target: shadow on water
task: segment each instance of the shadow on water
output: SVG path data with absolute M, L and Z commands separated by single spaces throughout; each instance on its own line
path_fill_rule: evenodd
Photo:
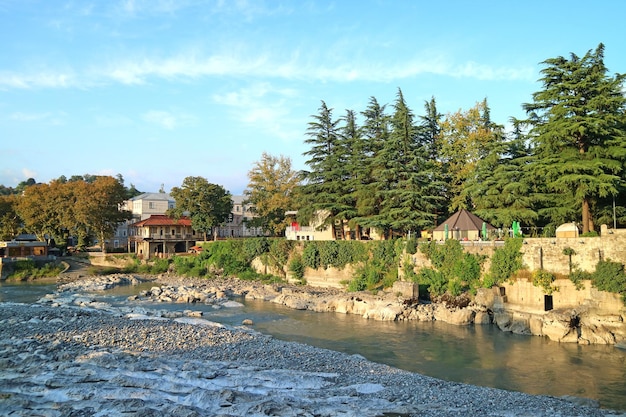
M 139 303 L 142 307 L 173 311 L 194 310 L 203 311 L 205 319 L 232 326 L 240 326 L 244 319 L 253 319 L 255 330 L 283 340 L 294 341 L 350 354 L 359 354 L 370 360 L 441 379 L 522 392 L 555 396 L 570 395 L 596 399 L 603 407 L 626 410 L 626 351 L 603 345 L 582 346 L 568 343 L 560 344 L 541 337 L 517 335 L 503 332 L 493 325 L 457 326 L 434 322 L 380 322 L 351 315 L 293 310 L 270 302 L 238 300 L 245 305 L 240 308 L 215 308 L 207 305 L 187 304 Z M 31 302 L 54 290 L 54 286 L 44 286 L 17 284 L 8 287 L 4 283 L 0 287 L 0 301 Z M 116 305 L 126 304 L 126 297 L 154 285 L 150 283 L 137 287 L 121 287 L 96 295 L 100 300 Z

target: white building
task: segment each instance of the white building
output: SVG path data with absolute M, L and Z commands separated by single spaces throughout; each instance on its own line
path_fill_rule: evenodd
M 143 193 L 124 202 L 122 209 L 132 212 L 132 218 L 123 224 L 119 225 L 110 244 L 112 248 L 126 248 L 128 245 L 129 225 L 147 219 L 153 215 L 164 215 L 170 209 L 175 208 L 175 201 L 168 193 Z
M 253 219 L 256 215 L 251 204 L 245 204 L 245 196 L 232 196 L 233 206 L 231 213 L 227 222 L 222 226 L 218 228 L 218 237 L 222 238 L 243 237 L 250 237 L 263 236 L 263 230 L 259 227 L 249 227 L 248 222 Z

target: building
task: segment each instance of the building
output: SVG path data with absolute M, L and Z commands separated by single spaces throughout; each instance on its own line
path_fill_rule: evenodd
M 148 218 L 153 215 L 165 215 L 168 210 L 175 207 L 175 201 L 168 193 L 143 193 L 124 202 L 122 209 L 131 212 L 132 218 L 128 221 L 118 226 L 111 241 L 109 243 L 109 247 L 116 248 L 127 248 L 130 252 L 129 239 L 129 225 Z
M 245 196 L 232 196 L 233 207 L 228 219 L 224 224 L 218 228 L 218 238 L 225 238 L 252 237 L 262 236 L 264 235 L 261 227 L 250 227 L 249 223 L 256 215 L 254 211 L 254 206 L 245 202 Z
M 40 241 L 33 235 L 20 235 L 10 241 L 0 241 L 0 258 L 38 257 L 44 257 L 48 255 L 48 243 L 44 241 Z
M 129 225 L 129 246 L 133 252 L 144 259 L 154 257 L 166 257 L 175 253 L 186 253 L 195 245 L 196 241 L 202 239 L 201 234 L 193 230 L 191 226 L 191 220 L 185 216 L 177 219 L 164 215 L 152 215 L 148 218 Z
M 440 240 L 455 239 L 460 241 L 465 240 L 487 240 L 491 235 L 495 233 L 497 229 L 467 210 L 463 209 L 455 213 L 433 230 L 432 236 L 433 240 Z

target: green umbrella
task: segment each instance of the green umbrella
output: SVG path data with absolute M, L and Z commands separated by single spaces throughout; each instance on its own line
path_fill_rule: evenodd
M 482 234 L 483 240 L 487 240 L 487 227 L 486 222 L 483 222 L 482 225 Z
M 448 238 L 448 224 L 444 224 L 444 240 L 447 240 Z

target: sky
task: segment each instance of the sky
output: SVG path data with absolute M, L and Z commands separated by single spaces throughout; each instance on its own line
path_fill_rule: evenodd
M 541 90 L 540 71 L 546 58 L 580 56 L 604 43 L 606 65 L 610 74 L 626 72 L 626 47 L 623 21 L 626 14 L 626 2 L 621 0 L 579 1 L 502 1 L 342 0 L 329 1 L 283 0 L 0 0 L 0 183 L 10 188 L 31 177 L 40 183 L 74 175 L 122 175 L 126 184 L 148 193 L 179 187 L 187 176 L 200 176 L 238 196 L 248 185 L 248 173 L 264 153 L 291 158 L 293 169 L 306 169 L 306 128 L 324 101 L 338 119 L 349 109 L 361 114 L 373 96 L 391 112 L 399 88 L 415 116 L 425 115 L 424 103 L 434 97 L 440 114 L 467 110 L 487 98 L 493 121 L 507 126 L 511 117 L 524 118 L 523 104 L 531 102 L 533 93 Z

